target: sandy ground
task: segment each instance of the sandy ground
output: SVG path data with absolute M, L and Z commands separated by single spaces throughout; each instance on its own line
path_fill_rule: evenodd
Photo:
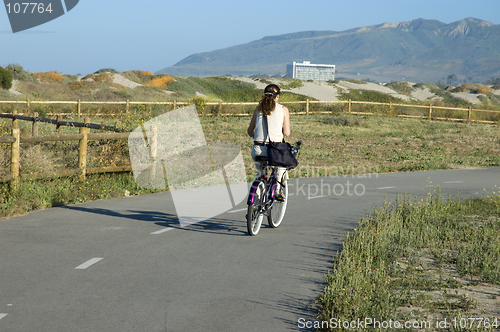
M 478 104 L 480 103 L 479 96 L 484 95 L 482 94 L 474 94 L 467 92 L 460 92 L 458 93 L 450 93 L 455 97 L 460 98 L 465 100 L 473 104 Z
M 322 101 L 337 101 L 338 92 L 336 87 L 332 86 L 325 82 L 303 82 L 303 87 L 288 90 L 286 89 L 282 89 L 283 91 L 287 91 L 312 97 Z M 236 77 L 232 79 L 238 80 L 244 82 L 255 84 L 258 89 L 263 89 L 269 84 L 261 82 L 259 79 L 244 77 Z M 289 83 L 285 80 L 282 80 L 278 78 L 266 78 L 266 81 L 268 81 L 278 85 L 280 87 Z
M 435 94 L 431 92 L 429 88 L 419 88 L 411 93 L 411 96 L 416 99 L 419 100 L 423 101 L 428 100 L 438 100 L 442 98 L 435 95 Z
M 133 89 L 139 86 L 141 86 L 141 84 L 134 82 L 126 78 L 119 74 L 113 74 L 113 83 L 121 85 L 128 88 Z
M 17 91 L 17 89 L 19 81 L 15 80 L 12 81 L 12 85 L 11 89 L 8 90 L 10 94 L 19 95 L 17 96 L 21 95 L 21 93 Z
M 400 94 L 393 90 L 383 85 L 378 84 L 369 82 L 365 84 L 360 84 L 354 83 L 347 81 L 342 81 L 337 85 L 343 86 L 350 89 L 363 90 L 368 90 L 377 91 L 383 93 L 388 94 L 396 98 L 399 98 L 404 100 L 408 100 L 411 98 L 405 95 L 401 94 Z

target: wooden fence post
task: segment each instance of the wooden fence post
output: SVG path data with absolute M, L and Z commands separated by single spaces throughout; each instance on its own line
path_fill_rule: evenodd
M 12 184 L 12 188 L 17 191 L 18 180 L 19 176 L 20 162 L 20 129 L 16 128 L 12 130 L 12 136 L 15 137 L 15 141 L 11 145 L 11 168 Z
M 81 101 L 79 98 L 77 105 L 77 110 L 78 118 L 82 117 L 81 116 Z
M 130 102 L 128 98 L 126 101 L 126 113 L 128 114 L 130 110 Z
M 84 127 L 80 127 L 80 132 L 83 136 L 84 137 L 80 140 L 79 147 L 79 167 L 81 171 L 80 178 L 81 182 L 85 182 L 86 173 L 87 159 L 87 148 L 89 128 Z M 90 123 L 90 118 L 85 118 L 84 123 L 86 124 Z
M 31 115 L 30 114 L 30 101 L 31 100 L 27 99 L 27 104 L 26 102 L 27 107 L 26 112 L 27 110 L 27 116 Z
M 18 129 L 19 127 L 18 119 L 16 117 L 17 113 L 18 115 L 17 109 L 14 109 L 13 112 L 13 117 L 12 128 L 14 129 Z
M 351 99 L 349 99 L 348 104 L 348 112 L 350 115 L 352 108 L 352 104 Z
M 38 136 L 38 123 L 36 118 L 37 118 L 39 114 L 36 111 L 33 115 L 32 133 L 32 136 Z
M 223 101 L 219 100 L 219 114 L 222 114 L 222 102 Z
M 468 119 L 469 123 L 471 120 L 471 116 L 472 110 L 471 112 L 471 107 L 469 107 L 468 112 Z
M 306 99 L 306 115 L 309 115 L 309 99 Z
M 432 104 L 429 105 L 429 110 L 428 119 L 431 120 L 432 120 Z
M 174 100 L 173 105 L 173 109 L 176 110 L 177 106 L 177 102 L 178 101 Z
M 391 116 L 392 112 L 392 101 L 390 101 L 389 106 L 389 113 Z
M 60 115 L 58 115 L 57 118 L 56 130 L 58 135 L 62 134 L 62 127 L 59 122 L 63 121 L 62 120 L 62 116 Z

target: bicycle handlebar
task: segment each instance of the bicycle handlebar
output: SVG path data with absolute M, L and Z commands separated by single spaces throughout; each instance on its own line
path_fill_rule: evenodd
M 299 151 L 303 142 L 304 141 L 300 140 L 295 143 L 295 146 L 292 147 L 292 153 L 296 158 L 297 156 Z

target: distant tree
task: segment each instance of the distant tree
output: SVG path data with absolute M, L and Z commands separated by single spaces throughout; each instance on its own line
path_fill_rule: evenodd
M 2 67 L 0 67 L 0 88 L 7 90 L 8 90 L 12 87 L 12 83 L 13 77 L 12 73 L 8 70 Z
M 500 78 L 494 78 L 492 77 L 491 79 L 487 81 L 487 84 L 496 85 L 500 85 Z
M 457 78 L 458 77 L 454 74 L 452 74 L 448 76 L 447 79 L 447 84 L 449 85 L 453 85 L 454 82 Z

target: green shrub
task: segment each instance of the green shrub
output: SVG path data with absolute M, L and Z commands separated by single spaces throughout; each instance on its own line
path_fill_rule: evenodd
M 24 69 L 21 65 L 17 64 L 10 64 L 4 69 L 6 69 L 12 73 L 13 79 L 20 81 L 37 82 L 37 81 L 32 74 L 24 70 Z
M 111 73 L 115 74 L 119 73 L 118 71 L 112 68 L 103 68 L 105 69 L 101 69 L 95 72 L 94 74 Z
M 414 91 L 413 90 L 406 82 L 392 82 L 386 85 L 386 86 L 399 93 L 406 95 L 412 95 L 410 94 Z
M 0 88 L 7 90 L 9 90 L 12 86 L 12 82 L 13 78 L 12 74 L 9 70 L 5 69 L 2 67 L 0 67 Z

